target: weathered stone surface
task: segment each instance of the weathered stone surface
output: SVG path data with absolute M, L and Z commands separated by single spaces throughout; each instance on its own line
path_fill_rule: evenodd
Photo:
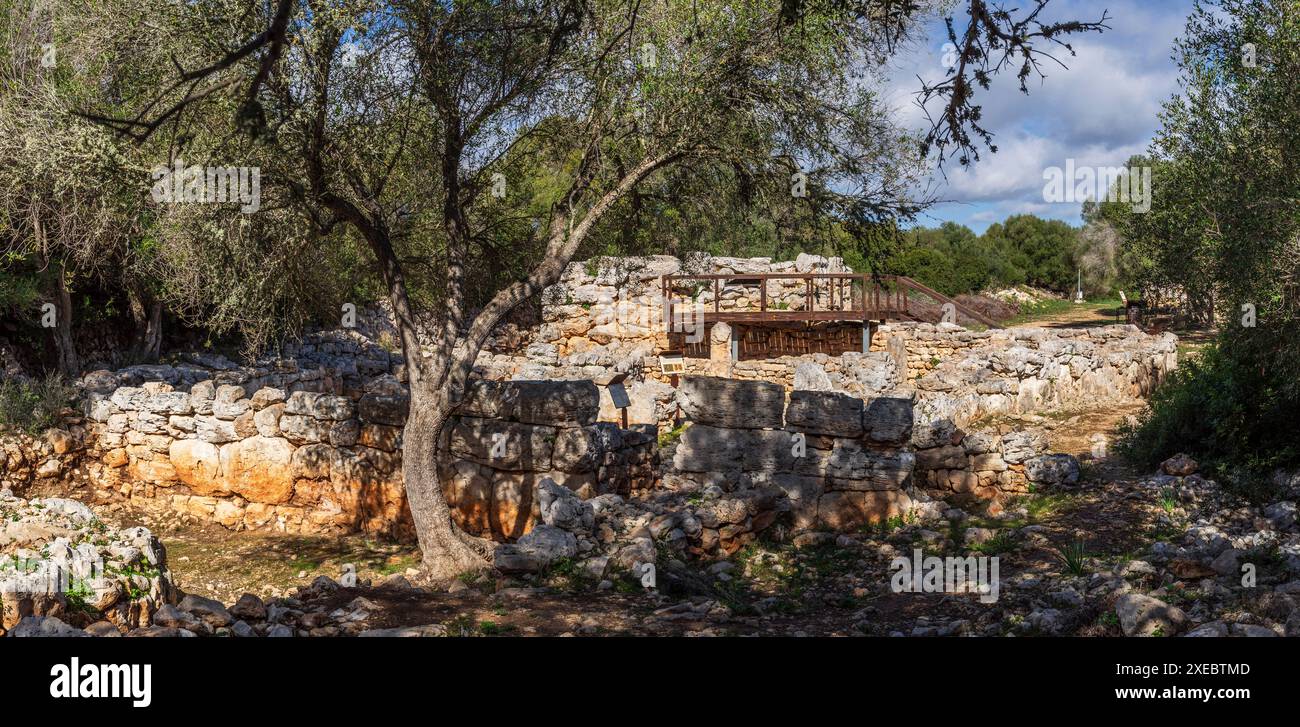
M 7 636 L 18 638 L 48 638 L 85 637 L 90 636 L 85 631 L 72 626 L 53 616 L 25 616 L 8 632 Z
M 193 594 L 187 594 L 176 607 L 181 611 L 185 612 L 205 622 L 212 627 L 220 627 L 229 626 L 234 620 L 228 610 L 218 601 Z
M 557 431 L 554 427 L 534 425 L 472 417 L 461 417 L 452 428 L 448 446 L 454 453 L 480 463 L 502 470 L 525 471 L 546 471 L 552 468 L 552 457 Z
M 205 442 L 216 444 L 220 444 L 237 441 L 240 437 L 236 431 L 233 421 L 218 419 L 210 415 L 202 415 L 195 418 L 197 438 Z
M 219 419 L 232 421 L 239 416 L 250 410 L 251 405 L 246 397 L 246 393 L 243 387 L 229 384 L 224 384 L 217 387 L 212 405 L 212 415 Z
M 356 414 L 356 408 L 351 401 L 345 397 L 313 392 L 301 391 L 296 391 L 289 395 L 285 403 L 285 414 L 306 416 L 329 421 L 339 421 L 354 418 Z
M 328 444 L 313 444 L 300 447 L 293 451 L 290 462 L 292 477 L 296 479 L 329 479 L 333 470 L 342 466 L 342 458 L 338 450 Z
M 1174 636 L 1186 627 L 1188 620 L 1186 614 L 1180 609 L 1150 596 L 1134 593 L 1125 593 L 1117 599 L 1115 609 L 1125 636 L 1151 636 L 1155 635 Z
M 851 491 L 829 492 L 821 496 L 818 503 L 817 522 L 819 527 L 832 530 L 842 531 L 855 529 L 869 523 L 876 523 L 889 518 L 903 515 L 911 508 L 911 498 L 904 492 L 896 490 L 863 492 Z
M 787 427 L 796 431 L 832 436 L 856 438 L 863 434 L 863 415 L 864 405 L 861 399 L 842 393 L 827 391 L 814 391 L 796 390 L 791 392 L 785 418 Z
M 287 398 L 287 393 L 283 389 L 271 387 L 263 387 L 254 393 L 250 400 L 250 402 L 253 408 L 260 411 L 268 406 L 285 402 Z
M 365 423 L 360 428 L 357 443 L 361 445 L 391 452 L 397 451 L 400 447 L 402 439 L 402 429 L 398 427 Z
M 727 428 L 778 429 L 783 426 L 785 403 L 785 389 L 777 383 L 697 376 L 688 376 L 683 379 L 677 393 L 677 401 L 681 406 L 683 415 L 694 423 Z
M 916 454 L 916 468 L 923 471 L 939 469 L 952 469 L 963 468 L 968 464 L 968 459 L 963 448 L 955 445 L 949 445 L 920 450 Z
M 405 395 L 368 393 L 358 401 L 358 415 L 363 422 L 396 427 L 402 427 L 405 423 L 409 407 L 409 397 Z
M 221 448 L 221 465 L 227 485 L 231 491 L 253 502 L 276 504 L 288 502 L 293 493 L 292 458 L 295 448 L 285 439 L 258 436 L 225 445 Z
M 1187 476 L 1193 474 L 1197 471 L 1199 466 L 1197 462 L 1189 456 L 1183 453 L 1179 453 L 1161 463 L 1161 469 L 1164 473 L 1173 476 Z
M 258 434 L 267 437 L 281 436 L 279 421 L 284 409 L 284 403 L 274 403 L 257 410 L 253 418 Z
M 456 524 L 469 533 L 486 535 L 491 533 L 492 527 L 489 513 L 492 503 L 492 485 L 489 474 L 485 474 L 480 465 L 466 460 L 457 460 L 450 467 L 444 468 L 441 480 L 444 495 Z
M 674 455 L 673 464 L 675 469 L 687 472 L 722 472 L 739 468 L 746 449 L 752 444 L 752 439 L 743 432 L 735 430 L 695 423 L 685 429 L 680 438 Z
M 171 391 L 155 393 L 142 402 L 140 409 L 154 413 L 176 415 L 187 415 L 193 411 L 189 394 L 184 392 Z
M 1030 482 L 1057 485 L 1074 485 L 1078 483 L 1080 475 L 1080 467 L 1077 459 L 1071 455 L 1065 454 L 1049 454 L 1032 458 L 1025 461 L 1025 473 Z
M 841 439 L 832 455 L 828 468 L 828 490 L 841 490 L 870 491 L 900 489 L 909 487 L 915 464 L 915 455 L 909 452 L 894 451 L 884 452 L 869 450 L 852 451 L 857 442 Z
M 824 367 L 809 361 L 801 361 L 794 366 L 793 387 L 794 391 L 816 391 L 825 392 L 832 390 L 832 383 Z
M 602 462 L 605 453 L 617 450 L 621 443 L 621 438 L 617 427 L 606 422 L 584 427 L 571 427 L 559 429 L 557 433 L 553 453 L 552 468 L 567 472 L 593 472 Z
M 329 429 L 328 440 L 331 444 L 337 447 L 350 447 L 357 444 L 360 434 L 360 423 L 353 419 L 335 421 Z
M 221 475 L 220 451 L 217 446 L 209 442 L 198 440 L 174 440 L 169 448 L 168 457 L 175 471 L 177 479 L 191 488 L 197 495 L 226 495 L 230 492 Z
M 279 428 L 284 437 L 296 445 L 328 441 L 331 422 L 304 415 L 297 415 L 286 413 L 279 417 Z
M 513 381 L 508 384 L 516 393 L 514 397 L 514 408 L 509 417 L 522 422 L 537 424 L 552 424 L 562 426 L 585 426 L 595 423 L 599 410 L 600 396 L 597 388 L 592 381 Z
M 538 508 L 541 522 L 546 525 L 577 533 L 589 533 L 594 525 L 594 513 L 591 505 L 578 497 L 571 489 L 557 484 L 551 478 L 542 478 L 537 486 Z
M 261 598 L 251 593 L 244 593 L 229 610 L 230 614 L 236 618 L 246 621 L 259 621 L 267 618 L 267 608 Z
M 913 426 L 913 404 L 910 399 L 899 397 L 877 397 L 866 404 L 863 415 L 863 428 L 869 440 L 876 443 L 902 445 L 911 439 Z
M 1003 459 L 1007 462 L 1013 464 L 1024 463 L 1027 459 L 1037 456 L 1047 448 L 1046 438 L 1041 433 L 1024 431 L 1025 432 L 1012 432 L 1002 436 Z
M 536 506 L 535 489 L 540 476 L 532 472 L 516 472 L 496 471 L 493 475 L 491 504 L 489 511 L 489 519 L 494 536 L 503 540 L 515 540 L 534 527 Z

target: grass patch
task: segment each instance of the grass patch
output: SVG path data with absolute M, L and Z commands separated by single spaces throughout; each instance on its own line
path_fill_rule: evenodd
M 1088 574 L 1087 561 L 1088 555 L 1085 544 L 1081 539 L 1056 547 L 1056 557 L 1060 560 L 1065 571 L 1076 576 L 1082 576 Z

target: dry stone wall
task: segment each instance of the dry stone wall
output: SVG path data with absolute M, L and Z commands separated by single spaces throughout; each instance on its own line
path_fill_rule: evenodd
M 712 377 L 686 377 L 679 391 L 679 400 L 690 425 L 681 435 L 672 460 L 673 476 L 707 488 L 776 491 L 780 496 L 776 510 L 789 511 L 794 529 L 849 530 L 911 511 L 912 474 L 916 457 L 906 449 L 912 430 L 911 401 L 884 396 L 866 401 L 840 392 L 786 390 L 779 384 Z M 735 538 L 735 531 L 720 535 Z
M 6 436 L 1 483 L 22 492 L 34 483 L 84 480 L 99 501 L 126 499 L 172 509 L 234 529 L 314 533 L 359 531 L 403 539 L 413 535 L 401 470 L 402 437 L 410 401 L 405 387 L 391 372 L 351 383 L 337 369 L 305 370 L 281 361 L 276 369 L 202 369 L 189 365 L 91 373 L 84 379 L 86 417 L 71 417 L 43 437 Z M 545 476 L 585 497 L 652 488 L 656 478 L 654 427 L 625 429 L 596 421 L 601 396 L 591 381 L 481 382 L 472 387 L 461 413 L 445 428 L 443 486 L 456 518 L 468 531 L 509 541 L 529 532 L 536 518 L 536 486 Z
M 981 417 L 1000 414 L 1043 412 L 1101 404 L 1134 402 L 1147 397 L 1176 365 L 1177 338 L 1172 334 L 1150 335 L 1131 325 L 1057 329 L 1019 328 L 972 331 L 950 324 L 921 324 L 889 324 L 880 328 L 872 346 L 906 366 L 906 384 L 918 390 L 918 421 L 949 419 L 961 425 Z
M 626 495 L 654 487 L 657 476 L 655 428 L 638 426 L 624 431 L 612 423 L 598 422 L 599 393 L 592 381 L 477 381 L 448 430 L 443 448 L 449 455 L 441 463 L 445 494 L 456 521 L 466 531 L 504 541 L 514 541 L 531 531 L 538 521 L 542 503 L 538 488 L 547 479 L 568 489 L 584 500 L 604 494 Z

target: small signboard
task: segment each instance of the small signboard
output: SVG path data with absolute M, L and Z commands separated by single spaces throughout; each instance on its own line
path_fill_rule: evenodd
M 614 407 L 618 409 L 624 409 L 630 406 L 630 399 L 624 385 L 621 383 L 612 383 L 607 387 Z
M 684 357 L 681 353 L 675 352 L 666 352 L 660 355 L 661 372 L 666 375 L 682 374 L 685 370 L 684 363 Z

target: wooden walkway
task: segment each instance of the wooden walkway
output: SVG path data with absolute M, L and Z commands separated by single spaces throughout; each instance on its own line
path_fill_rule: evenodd
M 706 304 L 703 314 L 703 323 L 778 324 L 821 322 L 884 322 L 890 320 L 918 320 L 909 312 L 909 298 L 916 293 L 933 299 L 941 305 L 951 303 L 956 311 L 989 327 L 1001 327 L 994 321 L 917 281 L 901 276 L 876 276 L 864 273 L 727 273 L 729 274 L 669 275 L 662 277 L 662 294 L 665 301 L 693 300 L 706 290 L 712 290 L 712 310 Z M 770 304 L 768 290 L 770 281 L 778 281 L 783 289 L 801 285 L 804 289 L 805 305 L 797 309 L 783 308 Z M 722 292 L 729 287 L 757 288 L 757 310 L 747 306 L 742 309 L 722 309 Z

